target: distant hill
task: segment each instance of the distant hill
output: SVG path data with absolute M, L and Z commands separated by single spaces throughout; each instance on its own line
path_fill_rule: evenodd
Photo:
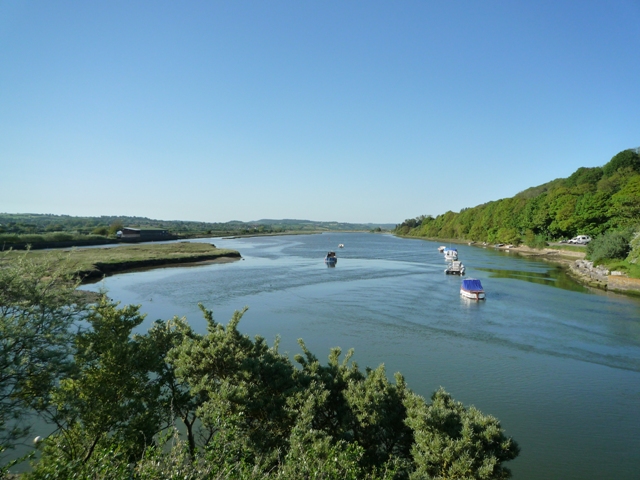
M 361 230 L 370 230 L 378 228 L 385 230 L 392 230 L 395 228 L 395 224 L 371 223 L 359 224 L 331 221 L 323 222 L 307 220 L 285 219 L 278 220 L 270 219 L 263 219 L 248 223 L 252 224 L 294 227 L 310 227 L 319 229 L 352 231 Z
M 391 230 L 396 226 L 392 224 L 355 224 L 336 222 L 321 222 L 289 219 L 277 220 L 266 219 L 249 222 L 233 221 L 221 223 L 172 220 L 160 220 L 143 217 L 119 216 L 77 217 L 66 215 L 40 214 L 16 214 L 0 213 L 0 243 L 6 248 L 14 244 L 28 243 L 33 245 L 41 242 L 90 240 L 95 243 L 103 243 L 110 238 L 115 239 L 116 232 L 124 227 L 131 227 L 145 229 L 159 229 L 168 230 L 170 234 L 181 237 L 188 237 L 209 235 L 214 236 L 311 232 L 332 231 L 350 231 Z
M 628 149 L 617 154 L 602 167 L 580 168 L 567 178 L 556 179 L 539 186 L 529 188 L 510 198 L 501 199 L 456 212 L 450 211 L 436 217 L 424 216 L 406 220 L 395 228 L 394 232 L 403 235 L 437 238 L 446 238 L 494 243 L 533 244 L 555 239 L 570 238 L 580 234 L 595 236 L 609 231 L 631 228 L 640 225 L 640 149 Z

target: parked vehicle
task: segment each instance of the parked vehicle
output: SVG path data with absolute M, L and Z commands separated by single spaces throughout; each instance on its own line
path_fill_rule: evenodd
M 567 242 L 567 243 L 572 244 L 576 244 L 585 245 L 587 244 L 591 241 L 591 237 L 587 235 L 578 235 Z

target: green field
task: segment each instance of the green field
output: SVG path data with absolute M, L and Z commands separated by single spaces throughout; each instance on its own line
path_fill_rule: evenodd
M 35 261 L 53 260 L 63 265 L 65 269 L 85 280 L 100 278 L 105 275 L 135 269 L 208 261 L 224 258 L 235 259 L 241 258 L 239 252 L 232 250 L 216 248 L 213 244 L 203 243 L 178 242 L 165 244 L 139 244 L 105 248 L 78 248 L 50 251 L 6 251 L 0 257 L 0 263 L 16 261 L 22 257 Z

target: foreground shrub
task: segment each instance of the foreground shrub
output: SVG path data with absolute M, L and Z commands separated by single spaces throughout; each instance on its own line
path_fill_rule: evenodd
M 431 404 L 411 391 L 400 374 L 391 382 L 383 366 L 362 371 L 351 361 L 352 349 L 343 359 L 340 348 L 331 349 L 328 364 L 323 364 L 298 340 L 303 353 L 291 358 L 278 352 L 278 341 L 270 348 L 262 337 L 244 335 L 236 329 L 244 311 L 236 312 L 226 326 L 215 321 L 212 312 L 201 306 L 208 327 L 205 335 L 194 333 L 183 318 L 156 322 L 146 335 L 133 333 L 144 319 L 139 306 L 120 306 L 104 296 L 90 307 L 67 311 L 62 305 L 73 303 L 73 282 L 27 262 L 17 270 L 0 266 L 0 315 L 6 360 L 30 366 L 22 375 L 24 381 L 4 384 L 9 391 L 22 392 L 14 404 L 0 402 L 0 420 L 18 418 L 24 410 L 35 408 L 58 427 L 55 433 L 38 445 L 41 455 L 24 478 L 39 480 L 85 479 L 146 480 L 158 479 L 399 480 L 431 478 L 499 480 L 510 476 L 502 463 L 518 456 L 518 445 L 504 434 L 497 419 L 465 407 L 441 389 L 432 398 Z M 53 330 L 40 322 L 27 356 L 15 357 L 14 342 L 25 337 L 26 328 L 12 328 L 16 315 L 27 318 L 40 312 L 42 305 L 49 307 L 52 319 L 66 313 L 68 320 L 52 326 L 65 330 L 57 341 Z M 186 441 L 176 434 L 171 445 L 162 432 L 177 432 L 177 417 L 187 430 Z M 27 287 L 44 276 L 49 283 L 44 293 Z M 70 321 L 76 319 L 83 321 L 80 330 L 71 336 Z M 5 430 L 9 435 L 0 446 L 11 446 L 19 437 Z M 42 358 L 42 370 L 31 371 L 37 358 Z M 47 347 L 53 340 L 58 349 Z

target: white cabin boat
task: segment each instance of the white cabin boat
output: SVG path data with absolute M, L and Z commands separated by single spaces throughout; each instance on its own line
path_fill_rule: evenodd
M 448 248 L 444 250 L 444 257 L 446 261 L 454 261 L 458 259 L 458 254 L 457 249 Z
M 486 299 L 485 293 L 480 281 L 481 280 L 475 279 L 464 279 L 461 286 L 460 293 L 461 297 L 467 298 L 478 301 Z
M 446 274 L 457 275 L 461 275 L 461 276 L 465 274 L 465 268 L 463 264 L 459 261 L 452 261 L 447 267 L 444 271 Z
M 442 246 L 438 247 L 438 252 L 443 253 L 446 248 L 446 246 Z

